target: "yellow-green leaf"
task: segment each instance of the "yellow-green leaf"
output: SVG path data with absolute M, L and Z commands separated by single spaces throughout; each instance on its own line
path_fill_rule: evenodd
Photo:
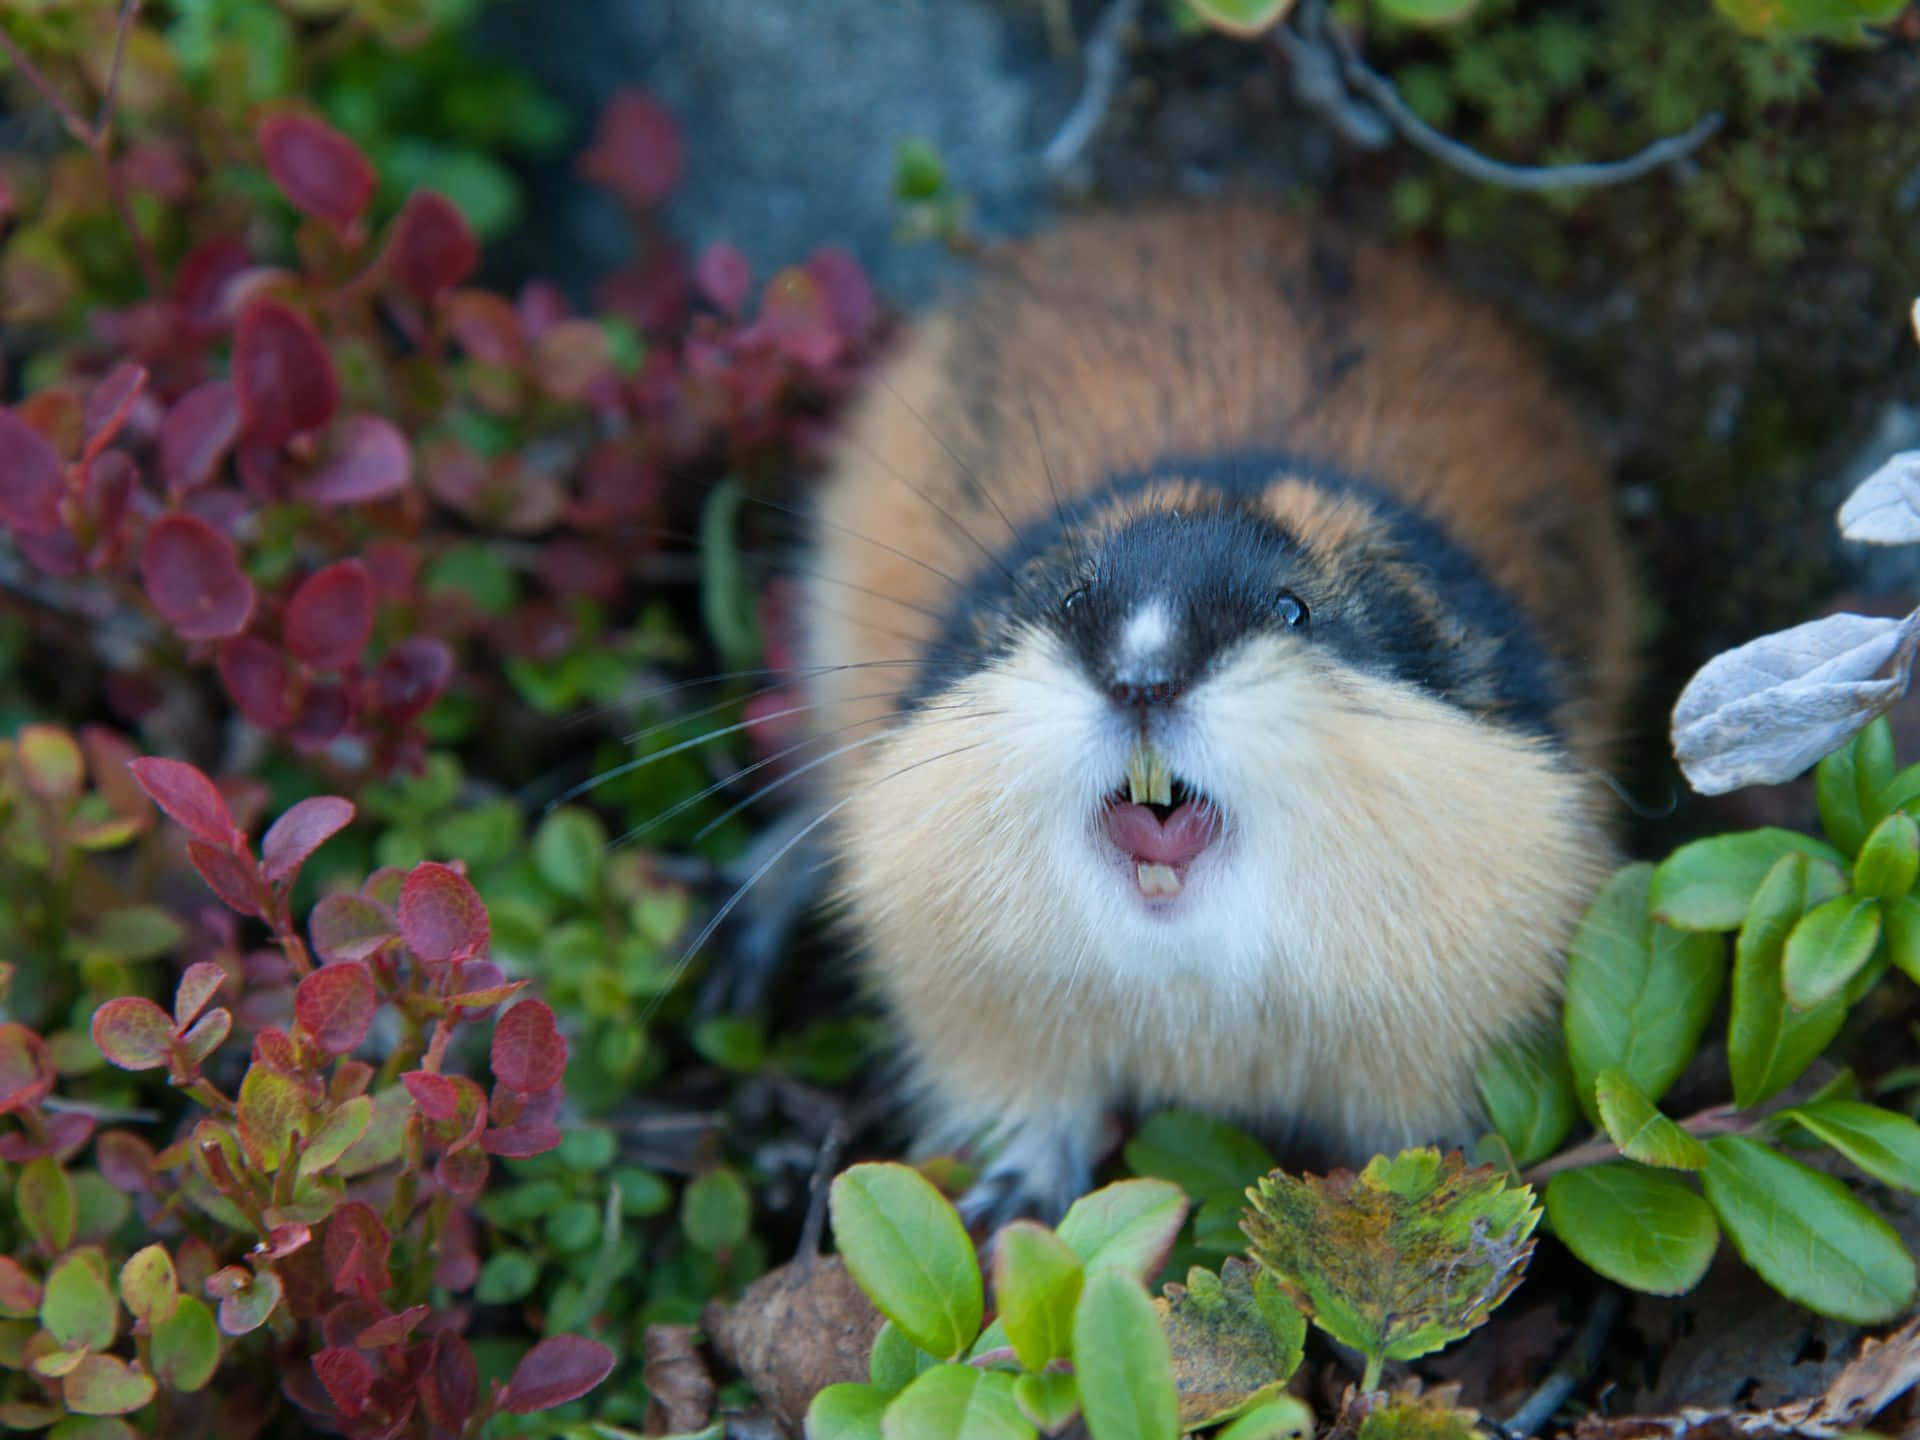
M 1088 1275 L 1075 1315 L 1073 1357 L 1083 1416 L 1094 1440 L 1175 1440 L 1180 1431 L 1169 1341 L 1156 1311 L 1140 1282 L 1120 1270 L 1104 1269 Z
M 836 1243 L 851 1275 L 876 1306 L 922 1349 L 942 1357 L 958 1355 L 977 1336 L 984 1307 L 982 1278 L 972 1243 L 954 1207 L 918 1172 L 899 1164 L 861 1164 L 838 1176 L 830 1189 L 830 1211 Z
M 1610 1138 L 1627 1158 L 1649 1165 L 1672 1169 L 1697 1170 L 1706 1165 L 1705 1145 L 1661 1112 L 1622 1070 L 1602 1070 L 1596 1080 L 1596 1096 L 1602 1122 Z

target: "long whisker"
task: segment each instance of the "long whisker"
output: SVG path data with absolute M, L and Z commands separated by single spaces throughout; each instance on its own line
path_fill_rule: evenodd
M 1066 537 L 1077 568 L 1084 574 L 1087 568 L 1086 554 L 1078 532 L 1069 524 L 1063 494 L 1054 471 L 1038 419 L 1030 389 L 1023 389 L 1022 394 L 1034 439 L 1052 500 L 1056 522 Z
M 955 464 L 971 481 L 999 517 L 1013 540 L 1018 541 L 1019 532 L 995 499 L 990 488 L 976 471 L 965 462 L 948 442 L 913 405 L 903 397 L 883 373 L 879 382 L 914 418 Z
M 946 583 L 960 593 L 965 591 L 964 582 L 905 550 L 851 528 L 815 515 L 811 516 L 797 507 L 788 506 L 766 498 L 749 496 L 748 500 L 809 523 L 827 527 L 885 551 L 914 565 Z
M 987 742 L 982 741 L 959 747 L 913 762 L 862 786 L 825 809 L 794 834 L 749 876 L 718 909 L 684 950 L 668 978 L 668 984 L 643 1010 L 636 1023 L 646 1023 L 706 943 L 758 882 L 762 879 L 799 844 L 842 809 L 867 791 L 907 773 L 972 749 Z M 887 735 L 868 737 L 868 743 L 877 742 Z

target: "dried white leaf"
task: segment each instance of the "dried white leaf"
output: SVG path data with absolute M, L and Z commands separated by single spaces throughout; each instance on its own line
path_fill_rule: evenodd
M 1838 518 L 1842 534 L 1849 540 L 1888 545 L 1920 542 L 1920 451 L 1907 451 L 1894 455 L 1858 486 L 1841 506 Z
M 1907 691 L 1916 646 L 1920 646 L 1920 609 L 1902 619 L 1840 614 L 1767 635 L 1712 659 L 1692 678 L 1674 707 L 1671 732 L 1675 755 L 1690 784 L 1702 794 L 1721 794 L 1750 785 L 1780 783 L 1795 778 L 1843 743 Z

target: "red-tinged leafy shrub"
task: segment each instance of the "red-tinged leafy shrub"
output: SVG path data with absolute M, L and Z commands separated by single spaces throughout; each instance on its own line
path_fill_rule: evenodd
M 97 1108 L 63 1102 L 55 1047 L 24 1023 L 0 1023 L 0 1159 L 11 1166 L 20 1245 L 0 1259 L 0 1318 L 16 1340 L 0 1357 L 0 1424 L 39 1429 L 70 1415 L 135 1418 L 149 1434 L 252 1434 L 269 1419 L 275 1399 L 256 1379 L 275 1376 L 279 1396 L 333 1432 L 356 1438 L 474 1434 L 491 1414 L 544 1411 L 582 1396 L 612 1371 L 615 1353 L 583 1335 L 554 1335 L 533 1346 L 507 1380 L 484 1384 L 462 1332 L 475 1265 L 467 1210 L 484 1192 L 494 1156 L 531 1157 L 554 1149 L 567 1048 L 550 1009 L 488 959 L 488 912 L 459 869 L 435 863 L 374 873 L 358 890 L 324 896 L 299 933 L 288 899 L 308 858 L 355 817 L 344 797 L 312 796 L 278 816 L 255 846 L 222 789 L 192 764 L 127 756 L 104 735 L 90 736 L 98 786 L 115 788 L 112 808 L 86 804 L 87 754 L 62 731 L 30 726 L 8 748 L 8 808 L 23 802 L 51 857 L 78 844 L 120 843 L 150 826 L 149 800 L 176 823 L 189 863 L 233 912 L 270 932 L 271 947 L 242 956 L 229 946 L 186 966 L 165 1006 L 142 994 L 121 994 L 92 1010 L 89 1037 L 109 1066 L 157 1074 L 186 1101 L 170 1143 L 157 1147 L 132 1128 L 102 1128 Z M 490 1089 L 448 1067 L 460 1032 L 491 1024 Z M 393 1016 L 395 1039 L 369 1047 L 382 1013 Z M 127 1242 L 129 1206 L 148 1244 Z

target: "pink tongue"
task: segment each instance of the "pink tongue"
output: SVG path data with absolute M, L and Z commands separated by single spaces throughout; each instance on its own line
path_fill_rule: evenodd
M 1148 806 L 1130 803 L 1114 804 L 1106 814 L 1108 837 L 1135 862 L 1182 866 L 1191 862 L 1213 842 L 1220 828 L 1214 811 L 1187 801 L 1172 811 L 1163 823 Z

